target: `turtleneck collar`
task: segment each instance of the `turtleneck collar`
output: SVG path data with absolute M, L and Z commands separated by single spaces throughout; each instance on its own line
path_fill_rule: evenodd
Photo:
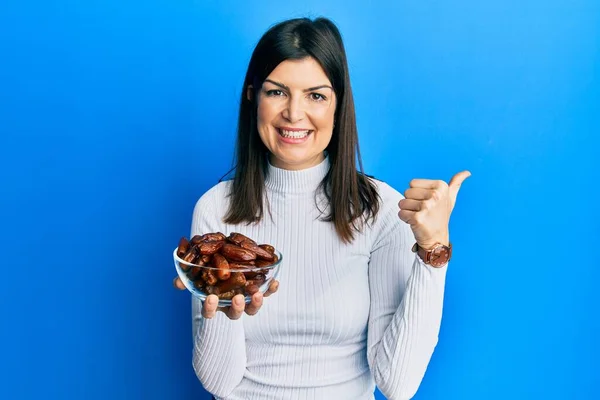
M 276 192 L 293 193 L 311 193 L 315 191 L 328 172 L 330 167 L 330 161 L 329 156 L 326 151 L 324 160 L 315 166 L 300 170 L 288 170 L 279 168 L 272 165 L 269 160 L 267 170 L 267 174 L 265 181 L 267 188 Z

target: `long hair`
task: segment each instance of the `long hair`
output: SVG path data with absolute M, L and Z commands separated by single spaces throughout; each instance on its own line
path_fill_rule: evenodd
M 251 223 L 260 221 L 263 217 L 266 197 L 264 193 L 266 175 L 268 171 L 267 149 L 260 139 L 257 127 L 257 102 L 247 99 L 247 89 L 251 84 L 257 94 L 268 75 L 284 60 L 298 60 L 311 57 L 319 63 L 332 84 L 337 100 L 332 138 L 326 150 L 329 155 L 331 167 L 319 186 L 329 204 L 329 212 L 321 219 L 333 223 L 340 239 L 347 243 L 354 239 L 354 232 L 360 230 L 363 223 L 375 218 L 380 206 L 380 199 L 375 186 L 364 173 L 360 154 L 353 96 L 350 83 L 346 54 L 341 35 L 334 23 L 324 17 L 313 20 L 306 18 L 298 18 L 285 21 L 273 26 L 262 36 L 254 50 L 247 70 L 241 95 L 235 158 L 234 163 L 235 174 L 229 195 L 231 202 L 223 222 L 234 224 L 244 222 Z M 357 161 L 360 167 L 357 171 Z

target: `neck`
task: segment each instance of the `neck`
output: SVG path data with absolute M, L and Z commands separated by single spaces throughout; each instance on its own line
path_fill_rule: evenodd
M 315 191 L 328 172 L 330 167 L 330 162 L 328 154 L 322 154 L 319 163 L 300 169 L 285 169 L 275 165 L 269 160 L 265 182 L 268 189 L 278 192 L 289 193 L 311 193 Z
M 301 170 L 305 169 L 310 168 L 321 163 L 326 157 L 325 152 L 321 152 L 310 159 L 294 164 L 283 161 L 274 156 L 273 154 L 269 153 L 269 160 L 270 164 L 278 168 L 288 170 Z

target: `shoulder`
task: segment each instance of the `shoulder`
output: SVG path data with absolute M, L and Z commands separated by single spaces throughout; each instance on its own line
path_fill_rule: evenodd
M 382 205 L 381 210 L 397 209 L 398 205 L 398 202 L 404 198 L 403 194 L 387 183 L 372 177 L 368 177 L 369 181 L 374 185 L 379 196 L 381 200 Z
M 374 224 L 373 229 L 375 236 L 380 238 L 388 235 L 394 231 L 398 231 L 405 235 L 410 235 L 410 227 L 398 217 L 398 213 L 400 210 L 398 202 L 404 198 L 404 195 L 389 184 L 375 178 L 369 177 L 370 181 L 374 184 L 381 200 L 379 212 Z
M 228 202 L 228 195 L 230 186 L 230 182 L 221 182 L 208 189 L 196 202 L 193 210 L 192 227 L 191 236 L 202 233 L 218 231 L 221 227 L 222 219 L 225 213 Z
M 216 214 L 222 214 L 218 211 L 225 208 L 229 200 L 228 197 L 230 190 L 232 181 L 224 181 L 216 184 L 206 191 L 196 202 L 194 209 L 194 214 L 202 214 L 202 213 L 215 215 Z

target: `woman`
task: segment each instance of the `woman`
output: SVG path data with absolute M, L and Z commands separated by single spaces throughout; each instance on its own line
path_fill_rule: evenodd
M 194 209 L 191 235 L 217 231 L 242 233 L 258 241 L 272 244 L 284 254 L 284 265 L 265 297 L 271 295 L 263 304 L 263 295 L 256 293 L 247 306 L 239 294 L 230 308 L 215 309 L 218 299 L 213 294 L 203 303 L 193 298 L 194 369 L 203 386 L 218 399 L 374 399 L 375 384 L 390 399 L 408 399 L 416 393 L 438 339 L 447 264 L 451 251 L 447 224 L 461 183 L 470 174 L 466 171 L 456 175 L 448 185 L 441 181 L 414 179 L 403 195 L 386 184 L 357 171 L 356 159 L 360 160 L 354 108 L 345 52 L 339 31 L 330 20 L 293 19 L 274 26 L 260 39 L 250 61 L 243 88 L 239 118 L 235 179 L 217 184 L 200 198 Z M 177 278 L 174 286 L 185 289 Z

